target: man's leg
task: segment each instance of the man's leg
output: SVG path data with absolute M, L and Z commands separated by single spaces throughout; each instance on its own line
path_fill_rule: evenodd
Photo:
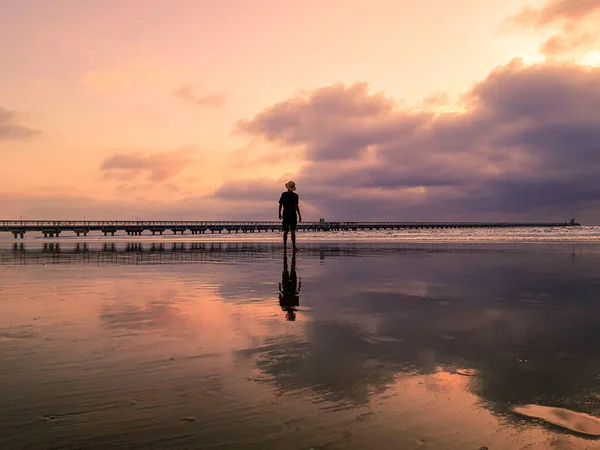
M 291 232 L 291 238 L 293 249 L 294 250 L 298 249 L 297 248 L 296 245 L 296 234 L 295 229 L 292 229 Z
M 287 240 L 288 230 L 286 229 L 284 229 L 283 233 L 283 237 L 284 249 L 288 248 L 287 247 Z

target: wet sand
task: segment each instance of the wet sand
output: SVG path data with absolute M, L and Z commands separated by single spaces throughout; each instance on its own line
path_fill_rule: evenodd
M 467 246 L 312 244 L 297 253 L 294 268 L 276 243 L 184 245 L 159 249 L 146 242 L 137 247 L 120 242 L 113 247 L 62 245 L 58 251 L 28 243 L 24 248 L 0 247 L 0 448 L 95 449 L 117 448 L 148 449 L 424 449 L 600 449 L 599 440 L 514 412 L 515 405 L 547 405 L 600 418 L 600 247 L 521 246 L 501 245 Z

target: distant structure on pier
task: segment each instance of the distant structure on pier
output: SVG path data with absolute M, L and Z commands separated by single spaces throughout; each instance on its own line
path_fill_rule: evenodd
M 220 233 L 224 232 L 233 233 L 273 232 L 281 230 L 281 222 L 277 221 L 84 221 L 59 221 L 9 220 L 0 222 L 0 232 L 7 232 L 12 233 L 14 238 L 23 238 L 27 232 L 40 232 L 46 238 L 54 238 L 65 232 L 71 232 L 78 236 L 87 236 L 89 232 L 100 232 L 105 236 L 113 236 L 119 232 L 124 232 L 130 236 L 139 236 L 143 234 L 160 235 L 168 231 L 174 234 L 189 234 Z M 318 222 L 299 222 L 296 229 L 303 231 L 344 231 L 377 230 L 427 229 L 487 228 L 564 227 L 581 226 L 573 218 L 567 222 L 423 222 L 328 222 L 322 217 Z

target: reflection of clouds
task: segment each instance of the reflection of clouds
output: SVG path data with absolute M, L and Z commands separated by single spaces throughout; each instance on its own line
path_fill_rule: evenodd
M 562 254 L 481 252 L 461 255 L 439 254 L 439 260 L 399 254 L 393 257 L 370 258 L 367 265 L 356 259 L 341 259 L 325 264 L 322 274 L 303 275 L 307 287 L 302 303 L 309 305 L 311 322 L 306 324 L 307 340 L 281 340 L 271 337 L 243 353 L 255 359 L 257 366 L 277 388 L 286 391 L 310 388 L 321 398 L 336 402 L 358 404 L 368 402 L 370 391 L 384 391 L 399 373 L 424 374 L 442 371 L 469 373 L 469 386 L 495 410 L 504 411 L 507 403 L 549 403 L 592 413 L 600 411 L 600 401 L 595 397 L 582 401 L 590 393 L 600 390 L 600 330 L 597 322 L 600 306 L 591 301 L 600 286 L 594 268 L 600 263 L 600 255 L 581 254 L 577 264 Z
M 399 294 L 417 297 L 427 297 L 430 289 L 430 285 L 422 281 L 412 281 L 410 280 L 399 284 L 394 280 L 385 280 L 378 283 L 373 283 L 372 285 L 368 285 L 363 288 L 363 292 L 368 293 L 387 294 Z
M 66 270 L 27 268 L 39 284 L 31 301 L 17 295 L 19 315 L 4 308 L 4 317 L 52 316 L 53 322 L 64 314 L 72 325 L 60 328 L 61 337 L 85 337 L 89 341 L 70 344 L 64 339 L 53 339 L 43 345 L 61 350 L 47 354 L 47 361 L 71 371 L 74 363 L 105 354 L 111 370 L 81 372 L 82 380 L 98 375 L 101 391 L 134 362 L 141 365 L 130 372 L 133 390 L 149 386 L 149 398 L 156 401 L 156 385 L 164 395 L 174 394 L 207 412 L 209 422 L 224 424 L 224 431 L 267 422 L 273 418 L 278 428 L 284 421 L 286 408 L 314 418 L 321 426 L 339 421 L 342 414 L 353 421 L 338 424 L 353 432 L 364 425 L 373 447 L 382 448 L 391 445 L 381 437 L 396 429 L 436 428 L 440 435 L 452 436 L 466 424 L 469 436 L 478 435 L 463 448 L 505 448 L 490 441 L 488 431 L 501 432 L 494 414 L 507 412 L 506 402 L 551 404 L 595 414 L 600 370 L 596 300 L 598 256 L 577 255 L 577 264 L 562 255 L 508 254 L 489 252 L 453 254 L 438 253 L 425 258 L 418 252 L 377 255 L 369 258 L 327 258 L 322 265 L 303 251 L 298 254 L 298 277 L 302 277 L 301 313 L 296 323 L 286 322 L 278 303 L 277 284 L 281 279 L 281 255 L 248 261 L 246 254 L 224 256 L 219 264 L 147 265 L 143 267 L 71 266 Z M 6 271 L 3 295 L 19 294 L 20 271 Z M 27 356 L 35 370 L 30 387 L 58 386 L 38 382 L 42 360 Z M 16 349 L 35 341 L 13 339 L 4 344 Z M 373 419 L 354 420 L 353 415 L 373 412 Z M 358 407 L 337 415 L 319 413 Z M 161 421 L 142 401 L 140 407 Z M 264 410 L 266 421 L 251 414 Z M 309 410 L 302 405 L 313 402 L 317 408 Z M 110 340 L 111 352 L 102 342 Z M 86 327 L 95 332 L 87 337 Z
M 233 301 L 237 303 L 250 303 L 258 301 L 262 301 L 267 297 L 277 295 L 277 282 L 280 281 L 281 274 L 278 260 L 265 260 L 251 265 L 243 264 L 223 267 L 220 273 L 215 277 L 218 282 L 218 294 L 226 301 Z M 277 278 L 265 276 L 265 273 L 273 274 L 278 273 Z M 272 282 L 264 283 L 265 278 Z M 260 271 L 255 267 L 259 265 Z
M 103 326 L 133 332 L 154 331 L 182 337 L 199 334 L 217 349 L 246 348 L 245 354 L 255 361 L 267 380 L 283 392 L 311 388 L 319 398 L 341 403 L 360 404 L 368 402 L 370 393 L 385 391 L 398 373 L 421 374 L 440 370 L 477 369 L 471 388 L 494 408 L 500 408 L 507 402 L 544 402 L 594 413 L 599 401 L 588 393 L 597 391 L 600 371 L 600 339 L 596 319 L 600 305 L 595 305 L 600 288 L 596 272 L 600 255 L 580 253 L 575 261 L 569 255 L 557 253 L 506 253 L 493 251 L 466 253 L 420 253 L 416 251 L 357 258 L 328 258 L 322 266 L 317 259 L 298 255 L 298 276 L 303 278 L 302 320 L 292 327 L 283 318 L 277 299 L 277 284 L 281 279 L 281 256 L 241 262 L 229 255 L 226 264 L 197 264 L 144 267 L 157 284 L 135 288 L 127 281 L 114 283 L 114 297 L 100 309 Z M 98 291 L 111 292 L 104 283 Z M 208 301 L 206 295 L 219 294 Z
M 503 311 L 499 306 L 492 309 L 485 307 L 485 298 L 480 303 L 470 302 L 443 308 L 421 305 L 408 315 L 402 310 L 402 319 L 392 313 L 382 328 L 384 332 L 405 339 L 414 345 L 435 350 L 436 363 L 446 367 L 455 364 L 462 364 L 480 370 L 478 393 L 487 400 L 500 404 L 511 402 L 533 403 L 542 401 L 551 402 L 565 402 L 572 407 L 575 399 L 589 389 L 594 390 L 600 387 L 595 377 L 600 367 L 600 352 L 596 344 L 598 340 L 597 321 L 589 317 L 587 309 L 564 306 L 560 308 L 537 308 L 521 303 L 506 304 Z M 560 360 L 561 351 L 570 354 L 571 358 Z M 587 408 L 597 408 L 595 402 L 586 404 Z
M 113 305 L 104 307 L 100 317 L 110 328 L 139 329 L 161 327 L 169 324 L 176 315 L 175 309 L 171 305 L 160 302 L 152 302 L 147 305 L 142 307 L 131 304 Z
M 136 295 L 130 292 L 128 296 L 120 296 L 117 302 L 110 304 L 105 304 L 100 311 L 100 318 L 105 326 L 114 329 L 120 329 L 129 331 L 158 330 L 166 331 L 170 334 L 187 334 L 192 332 L 187 322 L 187 318 L 181 313 L 181 309 L 177 305 L 179 300 L 177 293 L 168 291 L 158 296 L 143 295 L 137 294 L 141 297 L 137 303 Z M 124 301 L 122 297 L 129 298 L 134 297 L 133 301 L 128 299 Z
M 398 369 L 388 355 L 389 346 L 373 345 L 363 339 L 364 335 L 353 327 L 335 323 L 313 323 L 309 342 L 303 342 L 296 339 L 267 339 L 264 345 L 238 352 L 239 357 L 255 358 L 257 367 L 267 375 L 267 380 L 283 391 L 295 391 L 308 388 L 316 392 L 322 400 L 359 405 L 366 403 L 373 392 L 383 392 L 387 386 L 393 382 L 395 373 Z

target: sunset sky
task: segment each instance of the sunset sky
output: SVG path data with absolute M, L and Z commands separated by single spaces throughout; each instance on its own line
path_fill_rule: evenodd
M 569 220 L 573 211 L 580 223 L 600 223 L 600 41 L 600 0 L 301 0 L 105 0 L 5 0 L 0 5 L 0 219 L 245 219 L 277 220 L 277 201 L 287 179 L 296 180 L 304 220 L 535 220 Z

